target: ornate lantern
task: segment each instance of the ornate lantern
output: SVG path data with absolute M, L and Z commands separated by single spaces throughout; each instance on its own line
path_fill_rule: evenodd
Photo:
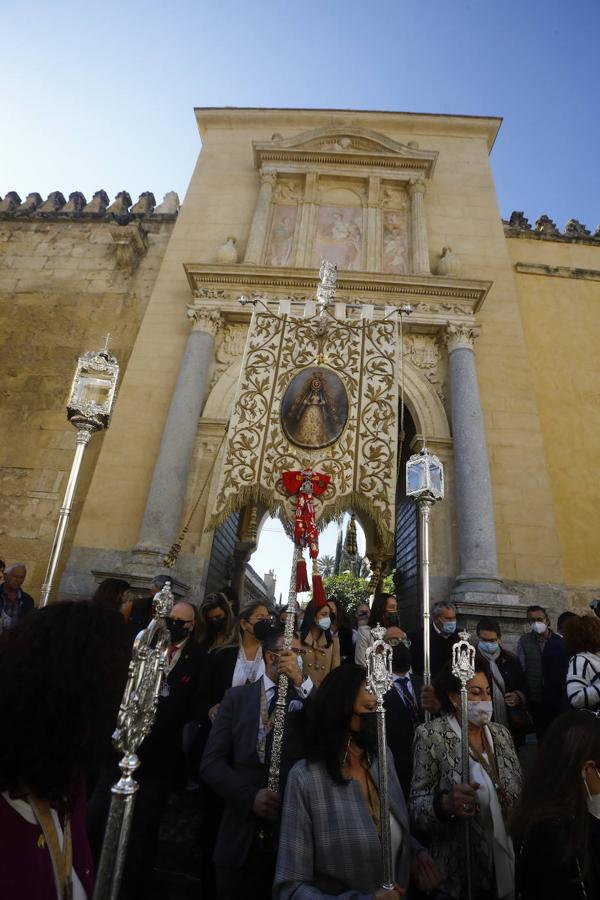
M 443 467 L 440 461 L 436 456 L 429 453 L 424 446 L 419 453 L 411 456 L 407 462 L 406 471 L 406 495 L 417 500 L 426 498 L 435 501 L 444 499 L 444 482 Z

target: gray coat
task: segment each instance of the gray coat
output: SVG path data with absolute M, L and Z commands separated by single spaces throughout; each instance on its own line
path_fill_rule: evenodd
M 364 900 L 371 897 L 381 887 L 382 877 L 381 843 L 360 787 L 355 780 L 343 785 L 334 784 L 323 763 L 308 763 L 304 759 L 294 766 L 289 775 L 284 801 L 277 866 L 273 892 L 273 900 L 312 900 L 335 897 L 345 900 Z M 390 807 L 402 830 L 402 845 L 397 860 L 396 881 L 403 886 L 408 885 L 413 854 L 422 848 L 410 836 L 408 813 L 391 755 L 388 753 L 388 770 Z M 370 769 L 373 779 L 378 785 L 378 768 L 376 760 Z

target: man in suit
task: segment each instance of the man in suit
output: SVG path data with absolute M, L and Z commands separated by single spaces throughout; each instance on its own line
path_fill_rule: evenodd
M 408 639 L 402 638 L 400 629 L 390 628 L 386 634 L 386 639 L 393 647 L 392 661 L 393 685 L 384 697 L 384 704 L 386 711 L 386 725 L 387 743 L 392 753 L 397 774 L 406 800 L 408 801 L 413 765 L 413 742 L 415 727 L 423 721 L 420 697 L 422 678 L 411 673 L 411 652 Z
M 439 601 L 432 606 L 431 613 L 430 636 L 430 670 L 432 680 L 437 674 L 452 657 L 452 646 L 459 640 L 457 632 L 457 613 L 456 606 L 450 601 Z M 424 671 L 424 650 L 423 627 L 410 634 L 412 663 L 413 673 L 423 677 Z M 432 687 L 428 685 L 423 687 L 421 693 L 421 700 L 423 708 L 433 714 L 438 714 L 440 707 Z
M 291 650 L 282 651 L 283 635 L 280 629 L 273 628 L 263 642 L 265 673 L 258 681 L 230 689 L 226 692 L 212 727 L 201 765 L 201 775 L 214 791 L 224 799 L 225 806 L 214 854 L 216 873 L 217 897 L 221 900 L 270 896 L 275 862 L 275 857 L 261 868 L 261 876 L 257 877 L 254 861 L 259 852 L 257 829 L 271 825 L 279 819 L 280 795 L 266 788 L 272 737 L 273 716 L 279 676 L 284 673 L 290 681 L 289 703 L 286 724 L 286 742 L 289 752 L 290 720 L 294 706 L 301 706 L 314 688 L 310 677 L 305 677 L 299 663 L 300 642 L 295 638 Z
M 147 898 L 152 882 L 153 864 L 157 853 L 160 825 L 171 788 L 185 785 L 186 765 L 182 744 L 182 734 L 185 723 L 199 718 L 199 684 L 204 662 L 204 655 L 192 636 L 195 623 L 195 611 L 193 606 L 185 601 L 174 605 L 166 622 L 171 638 L 168 646 L 166 675 L 161 689 L 154 723 L 150 732 L 141 744 L 138 753 L 141 765 L 134 775 L 140 786 L 136 799 L 124 873 L 122 896 L 128 900 Z M 92 843 L 107 811 L 106 798 L 102 796 L 116 779 L 113 772 L 98 787 L 88 807 L 88 826 Z
M 566 689 L 566 677 L 569 658 L 563 639 L 551 630 L 547 611 L 538 604 L 527 607 L 527 620 L 530 631 L 520 637 L 517 647 L 517 655 L 525 674 L 526 689 L 528 705 L 535 727 L 537 739 L 540 741 L 551 723 L 559 714 L 567 708 Z

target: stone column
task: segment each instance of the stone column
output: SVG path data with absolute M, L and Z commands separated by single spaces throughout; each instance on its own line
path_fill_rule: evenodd
M 246 249 L 244 263 L 252 265 L 261 265 L 265 240 L 273 194 L 273 190 L 277 179 L 277 173 L 266 171 L 260 169 L 261 182 Z
M 137 543 L 134 553 L 141 562 L 147 555 L 150 559 L 164 556 L 177 537 L 199 419 L 204 403 L 214 352 L 214 344 L 221 317 L 217 310 L 189 307 L 188 314 L 194 323 L 188 339 L 165 424 Z
M 483 417 L 480 401 L 473 346 L 480 329 L 474 326 L 449 324 L 445 335 L 449 356 L 449 374 L 454 456 L 460 571 L 454 592 L 458 594 L 501 594 L 505 589 L 498 575 L 494 515 L 488 459 Z
M 411 179 L 408 188 L 411 199 L 410 224 L 412 258 L 411 273 L 419 275 L 431 275 L 430 269 L 427 230 L 424 201 L 425 183 L 422 179 Z
M 381 180 L 379 176 L 370 175 L 368 185 L 367 214 L 366 259 L 366 271 L 381 271 L 381 249 L 380 245 L 381 225 L 381 209 L 379 203 L 380 184 Z
M 309 244 L 309 239 L 311 235 L 311 227 L 313 219 L 313 213 L 316 201 L 317 189 L 317 179 L 318 177 L 316 172 L 309 172 L 306 174 L 304 195 L 299 209 L 300 223 L 296 252 L 295 265 L 300 267 L 310 265 L 310 259 L 312 248 Z

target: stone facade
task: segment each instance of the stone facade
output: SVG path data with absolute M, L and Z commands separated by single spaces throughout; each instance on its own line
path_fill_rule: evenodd
M 410 302 L 414 313 L 403 322 L 405 400 L 414 448 L 424 438 L 446 466 L 447 499 L 433 511 L 432 593 L 434 600 L 454 592 L 469 622 L 490 606 L 515 630 L 524 618 L 524 603 L 537 600 L 555 611 L 587 603 L 599 589 L 598 371 L 592 342 L 599 329 L 600 237 L 574 219 L 562 231 L 545 214 L 531 227 L 522 212 L 501 222 L 489 157 L 501 120 L 490 118 L 323 110 L 196 110 L 203 148 L 175 225 L 171 218 L 153 224 L 157 212 L 148 194 L 132 208 L 122 193 L 111 205 L 94 197 L 99 220 L 83 218 L 89 206 L 72 194 L 68 202 L 82 219 L 59 221 L 65 198 L 51 195 L 43 205 L 38 194 L 21 203 L 6 197 L 1 230 L 77 229 L 79 242 L 104 246 L 91 258 L 89 267 L 59 265 L 59 254 L 39 237 L 29 256 L 4 271 L 11 315 L 22 306 L 15 360 L 28 365 L 27 354 L 38 342 L 62 361 L 58 335 L 48 348 L 40 336 L 42 296 L 27 305 L 28 285 L 47 267 L 59 270 L 63 294 L 55 301 L 62 320 L 86 296 L 103 331 L 116 332 L 112 302 L 130 303 L 118 318 L 123 334 L 112 346 L 125 370 L 110 431 L 98 440 L 80 493 L 78 516 L 62 592 L 82 596 L 92 588 L 99 572 L 133 572 L 141 580 L 157 570 L 183 524 L 188 526 L 173 574 L 200 597 L 208 580 L 213 534 L 205 530 L 213 509 L 222 458 L 222 447 L 241 366 L 252 305 L 240 306 L 239 295 L 263 297 L 291 315 L 311 315 L 317 282 L 316 259 L 325 254 L 340 266 L 335 316 L 376 318 Z M 26 561 L 44 560 L 60 498 L 61 484 L 35 489 L 11 474 L 11 505 L 4 552 L 9 558 L 29 552 Z M 35 452 L 35 467 L 45 438 L 43 419 L 19 402 L 13 435 L 7 441 L 15 461 Z M 261 511 L 240 515 L 227 543 L 240 576 L 261 524 Z M 104 335 L 83 329 L 70 337 L 71 356 L 55 372 L 64 395 L 76 352 L 98 343 Z M 74 438 L 59 414 L 64 397 L 56 397 L 52 421 L 60 434 L 61 466 L 47 464 L 48 472 L 65 471 Z M 396 541 L 414 580 L 414 519 L 403 506 L 401 519 L 412 532 Z M 92 271 L 93 257 L 107 262 L 110 247 L 110 270 L 79 287 L 82 271 Z M 22 545 L 19 520 L 39 529 Z M 19 396 L 37 396 L 34 382 L 25 378 Z M 27 492 L 46 489 L 50 496 L 34 501 Z M 376 563 L 377 548 L 367 533 L 367 550 Z
M 0 202 L 0 316 L 2 340 L 2 439 L 0 447 L 0 554 L 4 559 L 25 561 L 28 569 L 28 590 L 37 597 L 42 582 L 75 445 L 75 430 L 66 422 L 65 403 L 79 353 L 103 346 L 107 332 L 124 372 L 176 219 L 176 210 L 154 214 L 146 207 L 146 212 L 128 212 L 131 202 L 109 213 L 109 198 L 101 190 L 88 205 L 82 194 L 72 193 L 68 202 L 56 192 L 44 203 L 39 194 L 30 194 L 23 203 L 13 191 Z M 67 544 L 67 555 L 104 438 L 96 435 L 87 450 Z M 113 517 L 123 515 L 118 500 L 114 497 Z

